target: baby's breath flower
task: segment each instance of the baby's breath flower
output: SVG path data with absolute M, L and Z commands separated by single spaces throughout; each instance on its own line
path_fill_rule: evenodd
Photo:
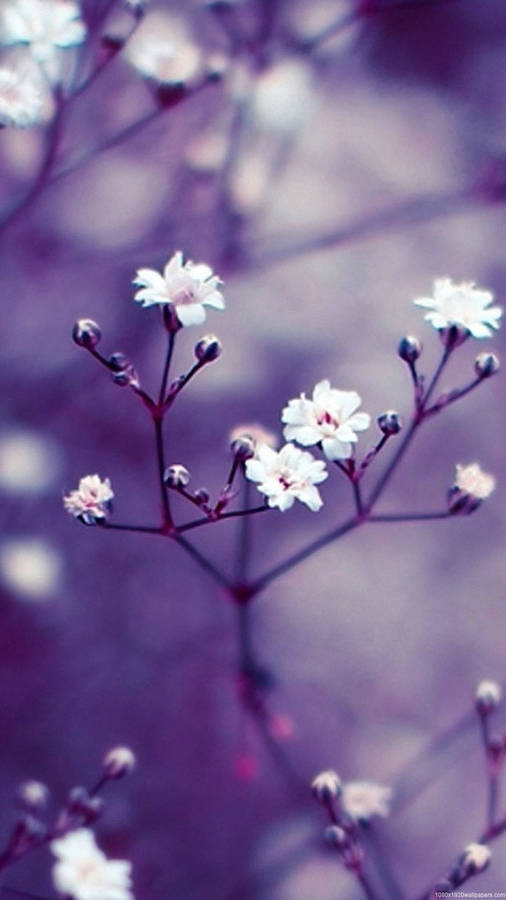
M 342 783 L 338 774 L 333 770 L 327 770 L 318 774 L 312 781 L 311 786 L 313 794 L 317 800 L 324 802 L 339 796 L 342 789 Z
M 115 779 L 121 778 L 132 772 L 136 764 L 135 756 L 131 749 L 123 746 L 112 748 L 106 755 L 103 763 L 105 772 L 108 778 Z
M 343 785 L 341 800 L 342 809 L 352 818 L 359 822 L 367 822 L 374 817 L 385 817 L 389 815 L 392 792 L 390 787 L 367 781 L 350 781 Z
M 453 513 L 471 513 L 494 491 L 496 482 L 493 476 L 483 471 L 478 463 L 474 463 L 467 465 L 457 464 L 455 481 L 448 493 L 449 510 Z
M 320 444 L 326 456 L 329 460 L 348 459 L 352 453 L 352 446 L 357 440 L 357 432 L 367 429 L 370 424 L 370 416 L 362 412 L 356 412 L 361 403 L 361 399 L 357 392 L 332 389 L 328 380 L 323 380 L 316 385 L 313 391 L 312 400 L 307 399 L 303 392 L 299 398 L 291 399 L 282 412 L 282 421 L 286 426 L 283 433 L 286 440 L 294 440 L 305 447 Z
M 104 521 L 110 512 L 112 500 L 114 496 L 109 478 L 102 480 L 95 474 L 81 478 L 77 489 L 64 496 L 63 500 L 65 509 L 73 516 L 80 519 L 86 524 L 94 524 L 98 521 Z
M 475 695 L 476 706 L 479 712 L 488 715 L 499 705 L 502 697 L 502 691 L 501 687 L 496 681 L 484 679 L 478 683 Z
M 21 128 L 30 128 L 43 122 L 45 101 L 41 91 L 35 80 L 17 70 L 6 68 L 0 68 L 0 127 L 9 126 Z
M 464 282 L 458 285 L 448 278 L 434 280 L 433 297 L 423 297 L 414 300 L 415 304 L 429 311 L 424 318 L 438 330 L 443 330 L 454 326 L 462 328 L 475 338 L 486 338 L 492 334 L 492 329 L 497 329 L 502 312 L 501 307 L 489 307 L 493 300 L 493 296 L 490 292 L 477 288 L 473 282 Z
M 86 28 L 80 17 L 80 6 L 73 0 L 8 0 L 2 11 L 0 21 L 0 34 L 1 42 L 8 45 L 17 44 L 24 44 L 28 46 L 33 56 L 40 62 L 49 61 L 58 49 L 64 49 L 82 43 L 86 34 Z
M 245 464 L 247 478 L 257 483 L 258 490 L 267 497 L 268 505 L 284 511 L 290 508 L 296 499 L 303 503 L 313 511 L 318 511 L 323 504 L 318 489 L 314 486 L 328 478 L 324 462 L 318 461 L 308 452 L 300 450 L 292 444 L 288 443 L 283 446 L 279 452 L 264 444 L 258 445 L 256 458 L 248 459 Z
M 129 42 L 125 51 L 125 58 L 141 75 L 163 85 L 177 85 L 186 83 L 197 73 L 201 62 L 201 50 L 191 39 L 181 20 L 164 12 L 154 12 L 147 15 L 133 39 Z
M 471 875 L 480 873 L 486 869 L 490 862 L 492 856 L 490 848 L 484 844 L 478 843 L 470 843 L 464 850 L 460 861 L 461 865 L 464 870 L 466 875 Z
M 171 305 L 181 326 L 200 325 L 205 321 L 206 316 L 205 305 L 221 310 L 225 308 L 224 297 L 218 289 L 221 281 L 207 264 L 196 264 L 191 261 L 184 263 L 182 251 L 177 251 L 166 265 L 162 274 L 152 269 L 146 268 L 138 269 L 133 283 L 140 288 L 133 298 L 144 307 L 155 305 Z
M 129 861 L 115 860 L 108 860 L 104 853 L 97 847 L 92 830 L 82 828 L 69 833 L 65 837 L 52 841 L 50 847 L 57 859 L 52 871 L 54 885 L 57 891 L 76 900 L 134 900 L 131 888 L 131 865 Z

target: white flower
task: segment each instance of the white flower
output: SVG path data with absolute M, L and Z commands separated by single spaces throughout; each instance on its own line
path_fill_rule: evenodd
M 458 285 L 448 278 L 434 280 L 433 297 L 424 297 L 416 299 L 414 303 L 419 306 L 430 310 L 425 317 L 437 330 L 444 329 L 453 325 L 465 328 L 474 338 L 482 338 L 489 337 L 492 333 L 492 329 L 497 329 L 502 312 L 501 307 L 490 307 L 493 297 L 492 293 L 477 288 L 473 282 L 464 282 Z
M 92 524 L 99 520 L 104 520 L 110 511 L 112 500 L 114 496 L 109 479 L 102 480 L 95 474 L 81 478 L 77 489 L 64 496 L 63 500 L 65 509 L 72 515 L 83 520 L 87 524 Z
M 342 808 L 349 816 L 358 821 L 365 822 L 376 816 L 385 817 L 389 815 L 392 792 L 390 787 L 367 781 L 353 781 L 344 783 L 340 800 Z
M 200 49 L 194 44 L 180 20 L 163 12 L 153 12 L 147 16 L 136 34 L 126 47 L 125 58 L 143 76 L 154 80 L 162 84 L 182 84 L 188 81 L 197 71 L 200 65 L 201 57 Z
M 11 68 L 0 68 L 0 126 L 11 126 L 21 128 L 32 127 L 39 124 L 44 118 L 45 99 L 37 83 L 26 74 Z
M 305 504 L 313 511 L 318 511 L 323 504 L 318 489 L 314 486 L 329 477 L 323 461 L 318 461 L 308 452 L 300 450 L 292 444 L 287 443 L 278 452 L 265 444 L 260 444 L 257 448 L 256 458 L 246 460 L 246 478 L 258 483 L 258 490 L 268 498 L 268 505 L 284 511 L 290 508 L 296 499 Z
M 54 887 L 62 894 L 75 900 L 133 900 L 133 894 L 131 890 L 131 862 L 116 860 L 108 860 L 104 853 L 97 847 L 93 833 L 88 829 L 83 828 L 69 833 L 65 837 L 52 841 L 50 847 L 57 860 L 52 871 Z
M 205 321 L 206 316 L 205 305 L 221 310 L 225 308 L 224 297 L 218 289 L 221 281 L 206 264 L 196 264 L 191 261 L 183 262 L 183 252 L 177 251 L 167 263 L 162 274 L 152 269 L 144 268 L 138 270 L 133 283 L 140 287 L 133 298 L 144 307 L 169 304 L 173 307 L 176 316 L 182 326 L 199 325 Z
M 1 14 L 0 38 L 3 44 L 27 44 L 36 61 L 45 62 L 50 61 L 58 49 L 64 49 L 83 42 L 86 34 L 86 28 L 80 17 L 80 6 L 72 0 L 8 0 Z
M 0 578 L 10 591 L 14 592 L 20 599 L 31 602 L 43 602 L 50 599 L 60 588 L 62 568 L 62 560 L 60 554 L 43 540 L 28 537 L 8 540 L 0 544 Z
M 461 491 L 479 500 L 486 499 L 493 491 L 495 487 L 495 478 L 491 475 L 483 472 L 478 463 L 474 463 L 465 466 L 460 464 L 456 464 L 456 471 L 455 486 Z
M 361 402 L 360 396 L 354 391 L 344 391 L 331 388 L 329 380 L 323 380 L 316 385 L 313 391 L 312 400 L 307 399 L 304 393 L 298 398 L 292 399 L 282 411 L 282 422 L 285 423 L 284 436 L 287 440 L 294 440 L 305 447 L 321 443 L 325 456 L 330 460 L 347 459 L 352 455 L 352 444 L 357 441 L 357 432 L 367 429 L 370 424 L 370 416 L 362 412 L 356 412 Z
M 500 703 L 502 696 L 502 688 L 496 681 L 490 680 L 481 680 L 478 685 L 475 694 L 476 705 L 479 711 L 488 714 L 494 710 Z
M 482 872 L 489 865 L 492 856 L 490 848 L 484 844 L 476 843 L 471 843 L 465 848 L 461 858 L 461 864 L 465 869 L 467 874 L 476 874 Z

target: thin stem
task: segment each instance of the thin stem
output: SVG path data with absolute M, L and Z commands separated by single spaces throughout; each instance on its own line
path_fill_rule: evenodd
M 202 369 L 205 364 L 201 361 L 197 361 L 188 372 L 175 381 L 173 385 L 169 389 L 168 395 L 165 400 L 166 408 L 169 408 L 179 394 L 192 378 Z
M 168 345 L 160 388 L 158 398 L 159 405 L 161 405 L 165 397 L 168 379 L 173 354 L 176 332 L 170 331 L 168 338 Z
M 166 536 L 163 531 L 159 526 L 147 526 L 123 524 L 118 524 L 105 521 L 99 526 L 105 530 L 115 530 L 132 532 L 156 534 L 162 536 Z
M 225 588 L 230 588 L 230 584 L 226 576 L 191 543 L 179 534 L 175 534 L 174 539 L 199 565 L 206 572 L 211 575 L 211 577 Z
M 357 879 L 361 886 L 363 890 L 364 894 L 368 900 L 376 900 L 376 895 L 374 891 L 366 874 L 362 871 L 358 871 L 356 874 Z
M 353 480 L 352 483 L 353 492 L 357 514 L 361 516 L 364 510 L 363 507 L 363 502 L 360 485 L 357 480 Z
M 248 576 L 248 565 L 250 558 L 251 534 L 249 515 L 243 515 L 239 526 L 238 543 L 236 563 L 236 570 L 237 582 L 241 584 L 245 582 Z M 251 483 L 245 478 L 243 489 L 243 497 L 244 509 L 242 512 L 247 508 L 250 501 L 251 489 Z M 256 510 L 260 511 L 259 506 Z
M 456 390 L 447 395 L 440 398 L 432 407 L 426 408 L 425 413 L 426 416 L 433 415 L 465 396 L 486 379 L 479 377 L 475 379 L 462 389 Z
M 164 481 L 165 463 L 165 459 L 163 433 L 163 420 L 158 416 L 154 416 L 153 421 L 155 432 L 156 454 L 159 485 L 160 495 L 165 525 L 172 525 L 172 517 L 170 509 L 170 503 L 167 488 Z
M 283 562 L 275 566 L 251 583 L 250 587 L 252 594 L 257 594 L 262 590 L 270 583 L 296 566 L 314 553 L 343 536 L 350 531 L 362 524 L 362 520 L 357 517 L 353 517 L 335 529 L 327 533 L 309 544 Z
M 443 510 L 443 511 L 420 513 L 398 513 L 375 515 L 369 516 L 367 521 L 372 523 L 395 522 L 402 522 L 445 519 L 451 517 L 452 517 L 448 510 Z
M 182 533 L 206 525 L 233 518 L 242 518 L 247 519 L 250 515 L 270 511 L 270 507 L 264 505 L 248 509 L 233 511 L 225 513 L 221 513 L 216 516 L 209 516 L 200 518 L 189 522 L 177 527 L 177 534 Z
M 480 726 L 480 730 L 485 757 L 487 785 L 486 814 L 486 828 L 493 829 L 497 813 L 498 797 L 498 770 L 491 755 L 490 744 L 490 735 L 489 716 L 485 714 L 479 715 Z

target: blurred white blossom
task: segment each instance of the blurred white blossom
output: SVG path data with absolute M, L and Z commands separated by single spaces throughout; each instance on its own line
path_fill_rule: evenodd
M 262 425 L 258 423 L 246 423 L 237 425 L 230 431 L 229 438 L 231 443 L 246 436 L 254 442 L 256 448 L 261 444 L 265 444 L 270 447 L 275 448 L 279 442 L 277 436 L 271 431 L 267 429 Z
M 97 847 L 93 833 L 88 829 L 83 828 L 69 833 L 65 837 L 52 841 L 50 846 L 52 853 L 58 858 L 52 869 L 54 887 L 62 894 L 77 900 L 133 900 L 133 894 L 131 890 L 131 862 L 120 860 L 108 860 L 104 853 Z
M 176 84 L 185 83 L 197 73 L 201 63 L 201 50 L 192 40 L 181 19 L 160 11 L 148 14 L 135 35 L 128 43 L 124 55 L 128 62 L 142 75 L 163 84 Z
M 465 328 L 474 338 L 486 338 L 492 334 L 492 329 L 498 329 L 502 311 L 500 307 L 489 307 L 493 300 L 493 296 L 491 292 L 477 288 L 473 282 L 464 282 L 457 284 L 448 278 L 434 280 L 433 296 L 415 299 L 415 304 L 430 311 L 424 316 L 427 321 L 439 330 L 447 328 L 453 325 Z
M 133 283 L 140 288 L 133 298 L 144 307 L 169 304 L 173 307 L 176 316 L 181 325 L 185 326 L 202 324 L 206 317 L 205 305 L 221 310 L 225 308 L 224 297 L 218 289 L 221 281 L 207 264 L 196 264 L 191 261 L 183 262 L 183 254 L 179 250 L 170 258 L 163 271 L 163 275 L 156 271 L 148 268 L 138 269 Z
M 350 781 L 343 785 L 340 801 L 343 809 L 348 815 L 357 821 L 366 822 L 375 817 L 385 817 L 389 815 L 392 792 L 390 787 L 367 781 Z
M 63 501 L 65 509 L 73 516 L 81 519 L 87 524 L 92 524 L 98 520 L 105 520 L 110 510 L 112 500 L 114 496 L 109 478 L 101 480 L 98 474 L 81 477 L 77 489 L 64 496 Z
M 80 5 L 72 0 L 7 0 L 1 12 L 0 25 L 0 34 L 1 42 L 7 45 L 26 44 L 37 61 L 42 62 L 50 61 L 58 50 L 68 48 L 83 42 L 86 35 L 86 28 L 80 17 Z
M 268 505 L 284 511 L 291 507 L 296 499 L 303 503 L 313 511 L 318 511 L 323 504 L 318 489 L 314 486 L 329 477 L 323 461 L 318 461 L 308 452 L 301 450 L 288 442 L 278 452 L 265 444 L 259 444 L 255 458 L 246 461 L 246 477 L 250 480 L 256 482 L 258 490 L 267 497 Z
M 40 124 L 44 118 L 45 100 L 39 84 L 27 74 L 12 68 L 0 68 L 0 126 L 9 126 L 21 128 L 28 128 Z
M 492 854 L 490 848 L 484 844 L 476 843 L 471 843 L 465 848 L 461 858 L 461 864 L 465 869 L 467 874 L 477 874 L 485 870 L 490 862 Z
M 362 401 L 357 392 L 332 389 L 328 380 L 323 380 L 316 385 L 313 391 L 312 400 L 307 399 L 303 392 L 299 398 L 291 399 L 282 412 L 282 422 L 285 423 L 284 436 L 287 440 L 294 440 L 305 447 L 320 444 L 327 458 L 331 460 L 346 459 L 352 455 L 352 446 L 357 440 L 357 432 L 367 429 L 370 424 L 370 415 L 357 411 Z
M 60 457 L 57 447 L 52 443 L 32 432 L 21 430 L 9 430 L 0 434 L 0 489 L 13 494 L 34 494 L 41 493 L 50 488 L 55 482 L 60 462 Z
M 484 472 L 478 463 L 473 463 L 468 465 L 457 464 L 456 469 L 455 486 L 462 492 L 476 499 L 481 500 L 485 499 L 494 491 L 496 482 L 493 476 Z
M 56 592 L 60 585 L 62 563 L 60 555 L 49 545 L 44 541 L 37 538 L 19 538 L 6 541 L 0 545 L 0 576 L 6 587 L 21 598 L 35 601 L 44 600 Z
M 289 132 L 296 130 L 308 116 L 312 108 L 315 94 L 313 89 L 310 67 L 302 61 L 282 60 L 267 70 L 256 80 L 253 98 L 252 114 L 257 125 L 268 129 Z

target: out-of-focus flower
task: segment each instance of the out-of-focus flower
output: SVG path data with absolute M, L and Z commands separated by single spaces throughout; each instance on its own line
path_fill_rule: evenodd
M 466 875 L 478 874 L 486 869 L 490 862 L 492 854 L 490 848 L 484 844 L 476 843 L 470 843 L 464 850 L 460 861 L 461 865 L 464 870 Z
M 80 9 L 79 4 L 70 0 L 7 0 L 0 16 L 0 36 L 1 42 L 8 45 L 17 44 L 26 44 L 37 61 L 44 62 L 51 60 L 57 50 L 68 48 L 83 42 L 86 35 L 86 28 L 80 17 Z
M 287 440 L 293 440 L 304 446 L 321 444 L 326 457 L 331 460 L 346 459 L 351 456 L 353 443 L 357 441 L 357 432 L 367 429 L 370 424 L 370 416 L 362 412 L 356 412 L 361 403 L 361 397 L 354 391 L 344 391 L 331 388 L 329 380 L 323 380 L 316 385 L 313 391 L 312 400 L 307 399 L 303 392 L 299 398 L 291 399 L 282 412 L 282 422 L 285 423 L 284 435 Z
M 256 482 L 258 490 L 267 497 L 268 505 L 284 511 L 291 507 L 296 499 L 303 503 L 313 511 L 318 511 L 323 504 L 318 489 L 314 486 L 328 477 L 324 462 L 316 460 L 309 452 L 300 450 L 292 444 L 288 443 L 283 446 L 279 452 L 264 444 L 258 445 L 256 458 L 250 459 L 245 462 L 247 479 Z
M 59 587 L 62 567 L 60 555 L 50 546 L 42 540 L 35 538 L 21 538 L 5 541 L 0 547 L 0 577 L 7 587 L 23 599 L 34 601 L 42 601 L 50 597 Z
M 64 506 L 68 513 L 80 519 L 87 524 L 93 524 L 97 521 L 105 520 L 110 511 L 112 500 L 114 496 L 109 478 L 102 480 L 95 474 L 81 478 L 77 489 L 64 496 Z
M 103 765 L 106 774 L 108 778 L 115 779 L 121 778 L 132 772 L 136 764 L 136 759 L 134 754 L 130 748 L 123 746 L 112 748 L 105 756 Z
M 33 432 L 17 429 L 13 429 L 0 433 L 0 490 L 13 494 L 32 494 L 43 493 L 54 485 L 60 463 L 60 455 L 57 445 Z
M 476 706 L 479 712 L 488 715 L 499 705 L 502 697 L 502 687 L 495 681 L 486 679 L 479 682 L 475 695 Z
M 140 288 L 133 298 L 144 307 L 155 305 L 170 305 L 181 325 L 185 326 L 202 324 L 206 317 L 205 305 L 221 310 L 225 308 L 223 295 L 218 289 L 222 282 L 207 264 L 196 264 L 191 261 L 184 263 L 182 251 L 177 251 L 164 267 L 163 275 L 153 269 L 143 268 L 137 271 L 134 284 Z
M 196 74 L 201 64 L 201 50 L 191 39 L 181 20 L 164 12 L 154 12 L 147 15 L 134 37 L 129 41 L 125 50 L 125 58 L 140 74 L 161 84 L 184 84 Z
M 453 513 L 471 513 L 494 491 L 496 482 L 493 476 L 483 471 L 478 463 L 473 463 L 468 465 L 457 464 L 455 481 L 448 493 L 449 510 Z
M 61 894 L 71 897 L 75 900 L 133 900 L 133 894 L 131 890 L 131 865 L 129 861 L 115 860 L 108 860 L 104 853 L 97 847 L 93 833 L 88 829 L 78 829 L 57 840 L 52 841 L 50 847 L 57 860 L 53 867 L 52 873 L 54 886 Z
M 49 788 L 44 784 L 35 780 L 31 780 L 22 783 L 17 790 L 17 798 L 22 805 L 32 809 L 41 809 L 46 806 L 49 798 Z
M 367 781 L 350 781 L 343 785 L 340 802 L 343 810 L 352 818 L 359 822 L 367 822 L 374 817 L 385 817 L 389 815 L 392 792 L 390 787 Z
M 338 774 L 333 770 L 327 770 L 318 774 L 313 780 L 311 784 L 311 788 L 314 795 L 318 800 L 324 802 L 339 796 L 342 789 L 342 783 Z
M 28 74 L 12 68 L 0 68 L 0 127 L 7 126 L 22 128 L 29 128 L 39 124 L 44 120 L 45 100 L 40 87 L 34 79 L 30 78 Z
M 489 307 L 493 300 L 493 296 L 491 292 L 477 288 L 473 282 L 465 282 L 457 284 L 448 278 L 434 280 L 433 296 L 415 299 L 415 304 L 430 311 L 425 315 L 425 319 L 439 331 L 454 326 L 462 328 L 476 338 L 486 338 L 492 334 L 492 330 L 498 328 L 502 312 L 500 307 Z
M 256 123 L 262 127 L 277 131 L 288 132 L 295 130 L 302 124 L 311 110 L 314 100 L 314 93 L 311 82 L 311 69 L 307 64 L 299 60 L 290 60 L 276 63 L 256 80 L 253 97 L 252 114 Z

